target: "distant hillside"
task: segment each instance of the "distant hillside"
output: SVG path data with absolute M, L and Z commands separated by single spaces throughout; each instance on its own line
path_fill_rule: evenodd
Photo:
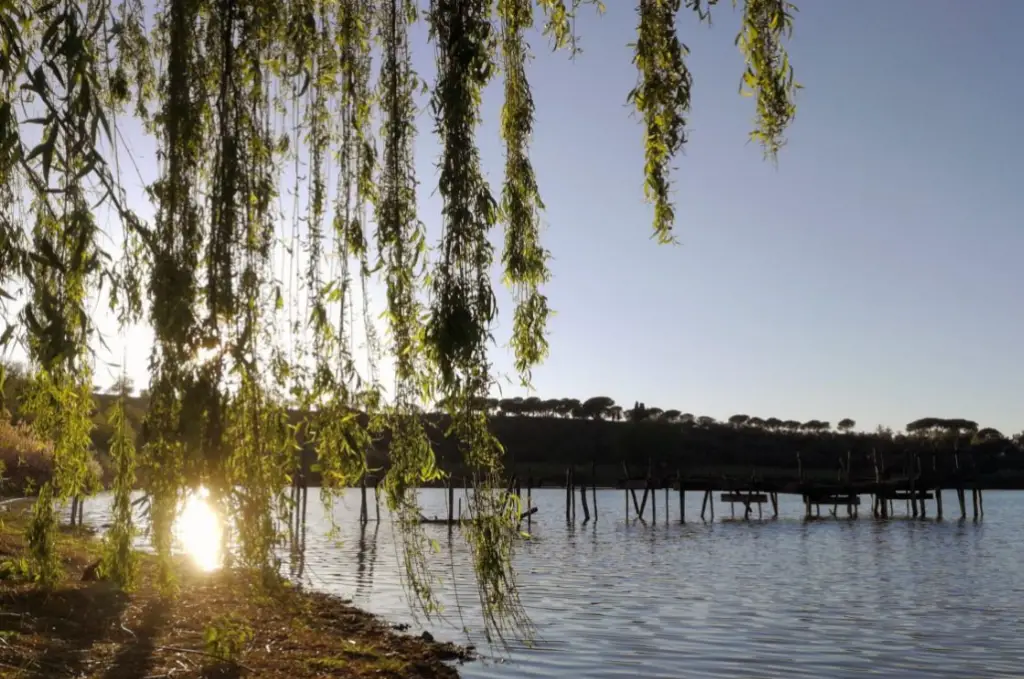
M 530 477 L 547 485 L 563 483 L 568 466 L 587 479 L 595 470 L 597 483 L 612 484 L 624 476 L 624 462 L 633 476 L 649 473 L 660 479 L 683 475 L 796 475 L 798 453 L 803 472 L 824 476 L 834 474 L 848 458 L 855 474 L 871 475 L 876 460 L 890 468 L 901 468 L 908 453 L 917 453 L 937 466 L 950 463 L 954 448 L 981 470 L 1024 471 L 1021 436 L 1010 438 L 993 429 L 981 429 L 971 421 L 925 418 L 908 424 L 906 435 L 885 430 L 869 433 L 853 433 L 853 420 L 842 420 L 837 432 L 826 422 L 815 420 L 803 423 L 738 415 L 726 422 L 638 405 L 625 411 L 608 398 L 597 397 L 582 402 L 574 399 L 524 399 L 490 400 L 479 405 L 491 411 L 491 428 L 506 450 L 506 468 L 524 482 Z M 464 472 L 457 442 L 444 436 L 450 422 L 447 415 L 427 412 L 424 416 L 440 467 L 458 479 Z M 99 463 L 109 469 L 107 453 L 113 432 L 105 416 L 117 397 L 97 392 L 93 437 Z M 140 433 L 148 402 L 146 396 L 130 397 L 125 409 L 135 431 Z M 371 466 L 386 466 L 389 436 L 386 431 L 369 454 Z M 13 387 L 8 383 L 7 403 L 12 403 Z

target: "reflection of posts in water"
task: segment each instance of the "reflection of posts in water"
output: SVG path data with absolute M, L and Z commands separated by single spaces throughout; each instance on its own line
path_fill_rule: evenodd
M 367 541 L 367 523 L 361 523 L 357 557 L 357 594 L 364 595 L 372 590 L 377 552 L 377 538 L 381 522 L 376 522 L 374 531 Z
M 289 555 L 289 567 L 291 579 L 297 581 L 302 579 L 304 572 L 306 545 L 305 532 L 304 525 L 299 535 L 294 535 L 291 541 Z

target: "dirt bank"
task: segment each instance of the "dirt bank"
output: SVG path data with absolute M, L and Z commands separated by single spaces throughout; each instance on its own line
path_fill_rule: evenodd
M 201 573 L 182 560 L 178 565 L 180 587 L 177 596 L 169 600 L 158 593 L 154 558 L 142 556 L 140 583 L 135 592 L 126 595 L 107 582 L 83 581 L 83 574 L 99 555 L 99 542 L 89 532 L 63 530 L 58 545 L 66 571 L 63 583 L 49 594 L 22 578 L 19 563 L 24 553 L 23 533 L 27 518 L 23 511 L 4 511 L 0 517 L 0 677 L 180 678 L 195 677 L 385 677 L 408 679 L 453 679 L 459 676 L 452 662 L 471 659 L 467 651 L 453 645 L 435 643 L 398 633 L 381 620 L 335 597 L 285 586 L 270 594 L 257 589 L 248 575 L 235 571 Z M 219 659 L 231 645 L 240 650 L 227 653 L 231 661 Z

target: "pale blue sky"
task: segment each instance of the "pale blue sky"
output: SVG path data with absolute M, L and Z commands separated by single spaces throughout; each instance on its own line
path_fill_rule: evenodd
M 970 4 L 948 0 L 802 0 L 790 48 L 801 91 L 798 114 L 777 167 L 762 161 L 760 148 L 747 142 L 754 102 L 736 94 L 743 63 L 733 43 L 740 15 L 723 1 L 709 29 L 684 12 L 679 22 L 695 81 L 689 145 L 677 164 L 678 247 L 657 246 L 651 238 L 651 212 L 642 195 L 642 130 L 624 100 L 636 78 L 628 44 L 635 34 L 634 2 L 608 0 L 604 17 L 583 11 L 577 25 L 585 52 L 572 63 L 564 54 L 551 55 L 539 35 L 532 41 L 538 56 L 529 70 L 538 112 L 532 155 L 546 206 L 544 243 L 552 252 L 553 281 L 545 288 L 553 309 L 550 358 L 533 373 L 536 393 L 543 397 L 607 395 L 630 407 L 634 401 L 722 418 L 737 413 L 798 420 L 855 418 L 860 428 L 902 425 L 921 416 L 967 417 L 1011 433 L 1024 427 L 1024 367 L 1018 339 L 1024 329 L 1024 270 L 1017 263 L 1024 248 L 1021 133 L 1013 124 L 1024 108 L 1014 36 L 1024 21 L 1024 1 L 996 0 Z M 434 167 L 438 153 L 428 112 L 422 112 L 417 146 L 421 213 L 436 243 L 440 210 Z M 488 97 L 480 139 L 486 172 L 497 194 L 502 179 L 503 157 L 497 129 L 501 82 L 496 82 Z M 509 295 L 501 291 L 495 369 L 511 374 Z M 146 332 L 130 333 L 128 366 L 140 377 L 145 368 Z M 416 67 L 432 83 L 433 71 L 423 26 L 416 29 Z M 140 165 L 150 167 L 153 157 L 139 140 Z M 503 393 L 522 394 L 513 382 Z

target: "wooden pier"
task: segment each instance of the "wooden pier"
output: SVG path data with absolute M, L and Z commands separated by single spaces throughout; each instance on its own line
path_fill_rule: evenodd
M 788 475 L 775 468 L 773 475 L 764 475 L 755 468 L 748 474 L 713 476 L 687 473 L 681 469 L 666 475 L 663 464 L 657 472 L 649 460 L 643 475 L 634 475 L 625 461 L 615 487 L 623 491 L 625 521 L 657 522 L 659 518 L 658 491 L 662 491 L 661 516 L 665 522 L 686 522 L 686 492 L 701 493 L 700 521 L 715 521 L 717 492 L 719 505 L 728 504 L 729 518 L 749 520 L 778 519 L 780 494 L 800 496 L 806 521 L 824 517 L 858 519 L 862 507 L 870 506 L 871 516 L 880 520 L 898 516 L 922 518 L 944 519 L 943 491 L 952 490 L 956 495 L 960 518 L 978 520 L 984 517 L 983 491 L 993 480 L 978 474 L 974 460 L 955 451 L 944 461 L 937 454 L 922 460 L 919 455 L 906 455 L 897 463 L 887 465 L 884 456 L 872 454 L 858 471 L 849 452 L 838 460 L 834 476 L 817 469 L 813 479 L 806 476 L 798 452 L 794 471 Z M 565 521 L 571 525 L 581 520 L 583 524 L 599 520 L 597 464 L 568 466 L 561 478 L 536 479 L 530 471 L 525 481 L 516 476 L 509 478 L 505 492 L 509 502 L 518 502 L 519 521 L 532 530 L 532 517 L 537 511 L 532 498 L 533 488 L 561 487 L 565 497 Z M 463 514 L 461 498 L 457 503 L 451 478 L 446 487 L 446 516 L 420 517 L 422 523 L 458 526 L 475 519 Z M 378 507 L 376 478 L 368 477 L 361 486 L 360 522 L 369 521 L 367 490 L 372 485 Z M 968 507 L 967 492 L 972 497 Z
M 799 495 L 803 500 L 805 519 L 816 519 L 822 515 L 822 506 L 826 507 L 826 514 L 837 518 L 842 510 L 848 518 L 858 518 L 861 506 L 869 499 L 872 517 L 885 519 L 900 514 L 897 503 L 904 506 L 903 515 L 915 518 L 928 518 L 930 502 L 936 519 L 944 519 L 943 490 L 954 490 L 958 501 L 960 518 L 977 520 L 984 516 L 983 490 L 985 485 L 971 456 L 955 451 L 943 459 L 936 454 L 923 459 L 920 454 L 905 454 L 899 462 L 887 464 L 883 456 L 872 451 L 868 464 L 856 471 L 850 452 L 838 459 L 833 481 L 818 475 L 814 480 L 805 477 L 800 454 L 796 453 L 796 467 L 793 475 L 765 477 L 754 468 L 749 475 L 716 477 L 689 475 L 678 469 L 673 478 L 656 476 L 649 461 L 645 475 L 632 475 L 626 462 L 622 464 L 623 475 L 617 484 L 624 494 L 626 520 L 658 521 L 657 490 L 664 490 L 663 515 L 668 522 L 671 509 L 670 491 L 675 491 L 678 503 L 678 521 L 686 522 L 686 491 L 702 493 L 700 519 L 713 521 L 715 514 L 715 492 L 720 492 L 719 503 L 729 503 L 730 515 L 735 519 L 739 511 L 743 519 L 764 518 L 770 510 L 770 518 L 779 518 L 779 494 Z M 576 521 L 576 491 L 579 490 L 585 523 L 591 519 L 591 506 L 587 503 L 586 482 L 576 481 L 576 468 L 566 470 L 566 521 Z M 596 520 L 598 513 L 596 489 L 592 483 L 597 474 L 591 473 L 593 515 Z M 966 499 L 968 491 L 971 496 L 970 509 Z

